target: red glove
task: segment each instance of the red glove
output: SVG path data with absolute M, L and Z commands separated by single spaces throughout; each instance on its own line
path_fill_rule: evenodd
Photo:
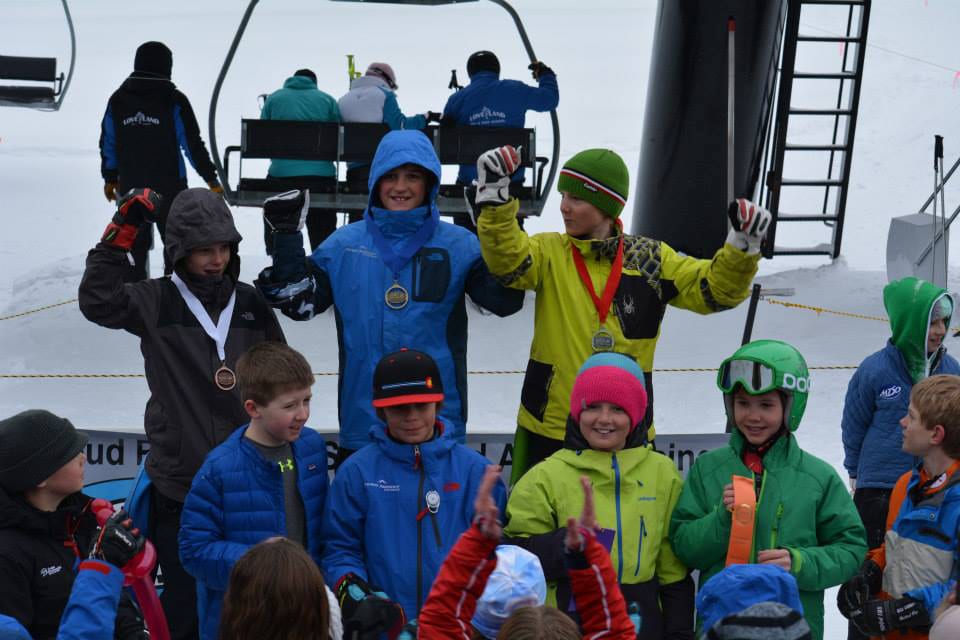
M 136 238 L 140 226 L 145 223 L 154 221 L 161 201 L 161 196 L 150 188 L 135 188 L 130 190 L 119 199 L 117 210 L 102 237 L 100 241 L 126 251 L 130 251 Z

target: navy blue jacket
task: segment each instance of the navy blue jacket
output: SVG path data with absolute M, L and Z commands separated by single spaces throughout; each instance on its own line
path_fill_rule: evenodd
M 559 93 L 556 75 L 550 74 L 541 75 L 537 88 L 515 80 L 500 80 L 495 72 L 478 72 L 471 77 L 469 85 L 451 96 L 444 107 L 443 115 L 444 121 L 462 125 L 524 128 L 525 123 L 525 111 L 530 110 L 544 112 L 556 109 L 559 102 Z M 461 165 L 457 181 L 469 184 L 477 177 L 476 165 Z M 518 172 L 512 179 L 523 180 L 523 172 Z
M 402 309 L 389 309 L 384 302 L 385 291 L 394 283 L 393 273 L 382 261 L 365 221 L 338 228 L 305 262 L 302 233 L 275 235 L 274 266 L 263 271 L 256 283 L 269 303 L 294 320 L 307 320 L 334 304 L 339 348 L 339 405 L 340 445 L 355 450 L 367 445 L 369 426 L 379 422 L 371 404 L 373 372 L 382 356 L 405 347 L 424 351 L 434 359 L 440 369 L 445 397 L 442 415 L 449 422 L 454 437 L 463 442 L 467 417 L 467 376 L 466 369 L 467 323 L 464 294 L 499 316 L 507 316 L 522 308 L 524 292 L 503 287 L 492 277 L 482 259 L 477 237 L 465 229 L 440 221 L 424 245 L 399 272 L 397 281 L 410 293 L 410 302 Z M 436 198 L 440 176 L 440 163 L 428 138 L 419 131 L 402 130 L 389 132 L 381 141 L 372 164 L 370 180 L 371 198 L 367 213 L 396 251 L 432 216 L 438 216 Z M 429 205 L 408 211 L 389 211 L 376 206 L 375 184 L 384 173 L 407 162 L 421 166 L 437 177 L 429 196 Z
M 850 477 L 855 478 L 857 489 L 872 488 L 892 489 L 901 476 L 915 466 L 916 459 L 902 450 L 902 433 L 899 422 L 907 413 L 913 383 L 902 354 L 891 341 L 883 349 L 867 357 L 859 366 L 850 381 L 845 399 L 842 421 L 842 438 L 845 452 L 844 465 Z M 960 363 L 944 350 L 939 364 L 931 374 L 960 374 Z
M 400 603 L 409 619 L 416 617 L 444 560 L 459 537 L 471 524 L 474 516 L 473 503 L 485 469 L 491 463 L 478 453 L 456 442 L 441 421 L 441 433 L 431 441 L 417 445 L 403 444 L 389 437 L 382 423 L 369 429 L 373 442 L 347 459 L 339 469 L 331 486 L 324 516 L 324 536 L 326 544 L 323 561 L 324 578 L 331 587 L 350 572 L 379 587 L 392 599 Z M 494 496 L 501 513 L 505 513 L 506 491 L 501 482 L 494 489 Z M 439 495 L 439 506 L 433 514 L 424 505 L 429 492 Z
M 100 147 L 102 176 L 105 182 L 119 182 L 120 194 L 133 187 L 150 187 L 167 197 L 171 197 L 187 186 L 186 168 L 181 149 L 198 174 L 208 183 L 217 179 L 216 171 L 201 136 L 197 121 L 189 101 L 169 80 L 142 76 L 134 72 L 110 98 L 101 125 Z
M 238 429 L 222 444 L 210 452 L 194 480 L 183 509 L 179 538 L 180 556 L 184 568 L 197 580 L 198 606 L 202 639 L 216 640 L 222 601 L 233 565 L 252 546 L 270 537 L 286 535 L 283 479 L 279 466 L 264 459 L 254 444 L 244 437 L 248 424 Z M 318 563 L 322 554 L 321 516 L 326 498 L 328 479 L 325 441 L 319 434 L 305 426 L 298 440 L 291 443 L 306 520 L 307 550 Z

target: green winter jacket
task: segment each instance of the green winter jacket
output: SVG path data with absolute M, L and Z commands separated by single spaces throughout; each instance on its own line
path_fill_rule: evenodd
M 928 356 L 926 350 L 930 320 L 934 305 L 938 300 L 948 294 L 946 290 L 926 281 L 911 276 L 891 282 L 884 287 L 883 294 L 884 305 L 889 318 L 892 334 L 891 341 L 902 354 L 913 383 L 918 382 L 929 375 L 935 369 L 942 350 L 938 350 Z M 950 317 L 946 319 L 949 327 Z
M 668 537 L 670 514 L 678 500 L 683 483 L 672 461 L 645 444 L 613 453 L 584 449 L 564 448 L 530 469 L 511 491 L 507 506 L 508 521 L 504 532 L 507 537 L 528 539 L 510 541 L 526 547 L 540 557 L 548 583 L 547 603 L 564 609 L 569 599 L 569 586 L 557 580 L 563 573 L 563 538 L 568 517 L 579 517 L 584 503 L 579 477 L 586 474 L 593 484 L 597 519 L 600 527 L 615 531 L 610 554 L 625 600 L 639 604 L 645 629 L 657 637 L 675 638 L 692 637 L 693 589 L 687 569 L 675 555 Z
M 272 93 L 266 100 L 262 109 L 260 118 L 264 120 L 294 120 L 298 121 L 339 122 L 340 118 L 338 103 L 333 97 L 317 88 L 317 84 L 310 78 L 303 76 L 292 76 L 285 81 L 283 88 Z M 327 161 L 295 160 L 291 159 L 276 159 L 271 161 L 268 172 L 271 177 L 311 176 L 332 177 L 337 176 L 334 163 Z
M 790 550 L 792 560 L 791 572 L 797 580 L 805 617 L 816 640 L 823 639 L 823 589 L 843 583 L 856 573 L 866 554 L 865 530 L 845 485 L 829 464 L 803 451 L 792 434 L 781 437 L 763 457 L 764 469 L 756 514 L 753 559 L 760 550 L 778 548 Z M 690 471 L 670 523 L 670 537 L 677 556 L 688 566 L 701 571 L 700 584 L 724 568 L 730 532 L 731 514 L 722 504 L 722 492 L 733 476 L 755 477 L 741 460 L 745 441 L 739 430 L 734 430 L 728 446 L 700 455 Z

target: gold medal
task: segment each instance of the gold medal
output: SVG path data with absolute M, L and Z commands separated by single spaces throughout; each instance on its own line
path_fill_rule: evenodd
M 386 305 L 390 308 L 396 310 L 402 309 L 408 304 L 409 298 L 408 291 L 398 283 L 394 281 L 394 284 L 387 289 L 384 297 Z
M 615 343 L 614 337 L 610 331 L 601 327 L 592 337 L 591 341 L 594 352 L 612 351 L 614 347 Z
M 225 391 L 229 391 L 235 387 L 236 383 L 236 376 L 234 372 L 224 364 L 222 363 L 220 368 L 215 372 L 214 381 L 218 388 Z

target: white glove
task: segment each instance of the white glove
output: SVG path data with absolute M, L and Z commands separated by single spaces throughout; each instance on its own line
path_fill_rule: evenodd
M 303 228 L 309 208 L 309 190 L 298 190 L 294 189 L 268 198 L 264 201 L 263 210 L 264 219 L 272 231 L 279 233 L 297 233 Z
M 754 255 L 760 252 L 761 244 L 773 219 L 769 211 L 745 198 L 740 198 L 729 204 L 728 215 L 732 227 L 728 234 L 726 242 L 747 253 Z
M 852 496 L 856 489 L 856 478 L 849 478 L 849 482 L 850 492 Z
M 476 183 L 477 191 L 475 203 L 479 206 L 487 204 L 495 206 L 505 204 L 510 198 L 509 194 L 510 176 L 520 167 L 520 149 L 508 145 L 486 151 L 478 158 L 477 165 L 478 178 Z

